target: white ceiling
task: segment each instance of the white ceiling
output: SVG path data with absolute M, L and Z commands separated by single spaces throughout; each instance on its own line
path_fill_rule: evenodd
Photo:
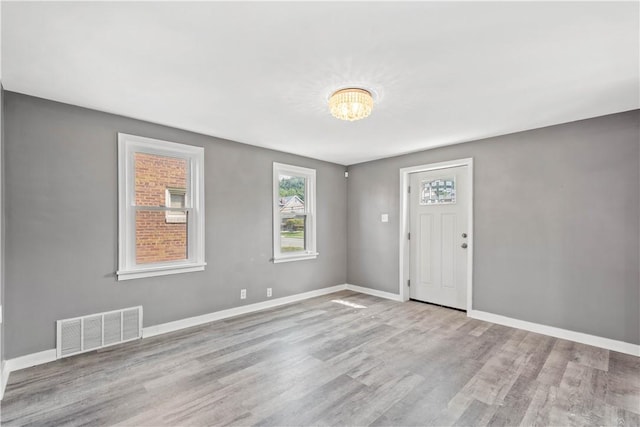
M 2 2 L 2 84 L 8 90 L 110 112 L 263 147 L 271 148 L 347 165 L 413 151 L 639 108 L 639 2 L 489 2 L 380 2 L 216 3 L 144 2 L 140 3 Z M 370 118 L 352 123 L 336 120 L 328 113 L 327 96 L 336 89 L 354 85 L 374 90 L 378 99 Z

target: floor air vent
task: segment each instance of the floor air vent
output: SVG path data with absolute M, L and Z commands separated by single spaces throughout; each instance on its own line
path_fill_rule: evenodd
M 135 307 L 57 321 L 57 359 L 137 339 L 142 337 L 142 306 Z

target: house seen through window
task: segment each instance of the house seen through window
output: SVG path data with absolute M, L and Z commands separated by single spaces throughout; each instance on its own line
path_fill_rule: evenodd
M 274 261 L 276 262 L 315 258 L 317 255 L 315 251 L 315 170 L 293 166 L 274 163 Z
M 296 177 L 281 175 L 279 178 L 279 206 L 281 215 L 280 232 L 280 248 L 281 252 L 292 252 L 303 251 L 306 249 L 305 240 L 306 210 L 305 212 L 305 179 L 301 177 Z

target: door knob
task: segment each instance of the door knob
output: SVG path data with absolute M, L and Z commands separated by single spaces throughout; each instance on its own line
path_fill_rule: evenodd
M 462 233 L 462 237 L 465 238 L 467 237 L 467 233 Z
M 467 243 L 462 243 L 461 246 L 464 250 L 465 249 L 468 247 Z

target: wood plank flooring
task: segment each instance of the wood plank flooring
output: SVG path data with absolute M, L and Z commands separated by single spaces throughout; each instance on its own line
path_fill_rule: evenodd
M 294 425 L 384 426 L 443 425 L 583 425 L 640 426 L 640 358 L 467 318 L 462 312 L 416 302 L 399 303 L 347 291 L 109 348 L 12 373 L 1 407 L 2 425 L 120 425 L 124 426 L 251 425 L 271 426 Z

